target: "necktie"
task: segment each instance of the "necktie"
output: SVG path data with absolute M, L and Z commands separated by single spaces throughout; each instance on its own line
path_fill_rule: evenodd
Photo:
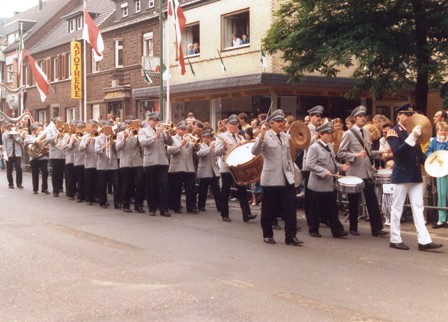
M 359 130 L 361 134 L 361 135 L 364 139 L 364 135 L 363 130 L 361 127 Z
M 281 137 L 280 133 L 277 133 L 277 136 L 280 142 L 282 143 Z
M 238 142 L 236 138 L 235 134 L 232 134 L 233 138 L 234 139 L 237 144 Z

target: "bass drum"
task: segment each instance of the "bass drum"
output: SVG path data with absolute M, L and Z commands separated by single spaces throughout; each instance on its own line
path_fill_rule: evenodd
M 254 141 L 248 141 L 236 146 L 229 151 L 225 157 L 224 161 L 228 166 L 233 177 L 237 185 L 242 185 L 242 186 L 254 183 L 260 180 L 262 170 L 263 166 L 263 158 L 261 154 L 257 156 L 253 155 L 251 151 L 252 148 L 255 143 Z

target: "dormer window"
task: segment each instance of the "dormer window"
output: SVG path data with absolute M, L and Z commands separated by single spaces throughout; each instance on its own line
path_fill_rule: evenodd
M 139 13 L 141 10 L 141 0 L 135 0 L 134 4 L 135 8 L 135 13 Z
M 148 0 L 148 8 L 153 8 L 155 4 L 154 5 L 154 0 Z
M 128 16 L 129 11 L 128 10 L 128 3 L 126 2 L 124 3 L 122 3 L 121 6 L 122 16 L 123 18 Z
M 80 16 L 74 17 L 71 18 L 67 20 L 68 26 L 68 32 L 71 33 L 77 30 L 82 30 L 83 26 L 83 17 L 81 14 Z

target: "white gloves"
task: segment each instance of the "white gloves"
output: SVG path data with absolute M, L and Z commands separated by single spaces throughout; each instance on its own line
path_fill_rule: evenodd
M 412 131 L 409 135 L 405 142 L 411 146 L 415 146 L 418 138 L 422 134 L 421 127 L 422 126 L 418 125 L 414 127 Z
M 414 139 L 418 139 L 419 135 L 420 137 L 422 133 L 421 127 L 422 126 L 418 125 L 414 127 L 411 134 L 416 138 Z

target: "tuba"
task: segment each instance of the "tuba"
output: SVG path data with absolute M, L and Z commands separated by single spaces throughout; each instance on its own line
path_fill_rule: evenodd
M 47 145 L 45 141 L 47 132 L 45 130 L 38 140 L 37 144 L 28 144 L 27 147 L 27 151 L 28 155 L 34 159 L 41 157 L 47 154 L 49 150 L 49 146 Z

